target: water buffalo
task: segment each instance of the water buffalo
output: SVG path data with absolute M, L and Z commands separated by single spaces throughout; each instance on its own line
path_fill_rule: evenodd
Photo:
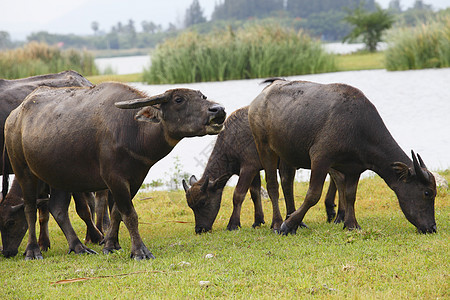
M 87 87 L 94 86 L 89 81 L 75 71 L 65 71 L 55 74 L 49 74 L 14 80 L 8 80 L 0 79 L 0 126 L 1 128 L 0 151 L 3 152 L 4 140 L 4 125 L 7 117 L 11 111 L 20 105 L 27 95 L 40 86 L 57 87 L 85 86 Z M 3 245 L 3 254 L 8 257 L 13 256 L 17 253 L 17 249 L 26 231 L 26 221 L 23 206 L 22 192 L 18 183 L 14 181 L 11 189 L 7 196 L 5 194 L 0 201 L 0 230 L 2 235 Z M 77 212 L 87 224 L 87 239 L 97 243 L 103 239 L 103 235 L 95 227 L 90 216 L 90 212 L 85 202 L 92 197 L 88 193 L 75 195 Z M 39 244 L 42 250 L 47 250 L 50 246 L 47 225 L 49 212 L 47 202 L 43 201 L 39 208 L 41 229 L 39 240 Z M 58 223 L 63 223 L 67 221 L 62 219 L 64 213 L 60 212 L 61 206 L 50 204 L 50 208 L 53 215 L 60 219 Z M 84 248 L 79 240 L 72 237 L 73 241 L 70 247 L 70 249 L 78 253 L 90 250 Z M 6 174 L 9 172 L 4 172 L 3 164 L 3 160 L 0 160 L 0 170 L 1 174 Z M 42 197 L 48 200 L 48 193 L 43 191 Z
M 252 102 L 249 109 L 249 121 L 261 161 L 266 173 L 267 189 L 271 199 L 278 199 L 277 163 L 280 158 L 296 168 L 311 168 L 311 173 L 309 186 L 304 202 L 282 225 L 280 229 L 283 234 L 294 233 L 309 208 L 316 204 L 320 197 L 327 172 L 331 169 L 337 170 L 345 175 L 345 212 L 344 227 L 351 229 L 360 228 L 355 216 L 354 205 L 358 180 L 363 171 L 369 169 L 379 174 L 396 194 L 401 208 L 406 217 L 421 233 L 436 232 L 434 209 L 434 201 L 436 194 L 436 185 L 434 177 L 427 169 L 421 158 L 412 153 L 412 162 L 392 137 L 374 106 L 359 89 L 343 84 L 321 84 L 304 81 L 290 81 L 275 79 L 270 79 L 265 82 L 271 83 Z
M 261 204 L 261 196 L 260 192 L 261 186 L 260 172 L 263 168 L 260 161 L 248 120 L 248 106 L 237 110 L 227 118 L 224 124 L 224 130 L 219 134 L 201 179 L 197 181 L 194 175 L 189 181 L 190 187 L 183 179 L 183 185 L 189 207 L 193 210 L 195 217 L 195 232 L 200 233 L 210 231 L 220 208 L 222 194 L 224 186 L 232 175 L 239 175 L 239 179 L 233 194 L 233 211 L 227 226 L 227 230 L 234 230 L 241 226 L 240 221 L 240 215 L 242 204 L 249 188 L 254 205 L 254 220 L 253 227 L 259 226 L 264 223 L 264 216 Z M 286 212 L 288 216 L 295 211 L 293 188 L 293 183 L 296 169 L 280 162 L 279 167 L 280 176 L 286 205 Z M 332 220 L 335 215 L 334 206 L 334 199 L 336 188 L 333 180 L 325 203 L 328 221 Z M 272 228 L 277 228 L 281 226 L 282 220 L 277 201 L 272 204 L 273 211 Z
M 40 179 L 47 183 L 53 188 L 63 191 L 78 191 L 83 192 L 109 189 L 114 200 L 114 204 L 111 214 L 111 225 L 105 237 L 104 253 L 108 253 L 120 248 L 118 240 L 119 222 L 123 220 L 131 236 L 131 257 L 140 260 L 154 257 L 143 243 L 138 230 L 138 219 L 132 201 L 150 168 L 158 161 L 169 153 L 178 142 L 185 137 L 202 136 L 208 134 L 218 134 L 222 128 L 226 114 L 223 106 L 207 100 L 201 92 L 187 89 L 174 89 L 149 98 L 141 92 L 127 85 L 116 83 L 104 83 L 91 88 L 39 88 L 29 95 L 19 107 L 10 114 L 5 125 L 5 143 L 13 170 L 23 190 L 29 233 L 25 255 L 25 259 L 42 258 L 36 239 L 35 227 L 36 217 L 36 182 Z

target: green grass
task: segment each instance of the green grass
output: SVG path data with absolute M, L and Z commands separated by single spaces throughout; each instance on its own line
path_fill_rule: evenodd
M 71 69 L 76 71 L 85 76 L 99 74 L 94 62 L 94 58 L 88 51 L 79 51 L 74 49 L 62 50 L 55 46 L 50 46 L 44 43 L 31 42 L 20 48 L 4 51 L 0 51 L 0 78 L 9 79 L 15 79 L 50 73 L 55 73 Z
M 205 35 L 201 35 L 195 32 L 186 32 L 159 45 L 152 54 L 152 63 L 149 69 L 145 70 L 143 78 L 148 83 L 179 83 L 213 81 L 220 81 L 234 79 L 263 78 L 268 77 L 297 75 L 335 71 L 334 55 L 326 53 L 322 48 L 320 42 L 312 40 L 308 35 L 301 31 L 297 32 L 274 26 L 247 26 L 236 31 L 228 30 Z
M 358 52 L 350 54 L 336 56 L 336 63 L 338 71 L 348 71 L 361 70 L 380 69 L 384 69 L 384 52 L 377 52 L 373 53 L 369 52 Z
M 42 261 L 24 261 L 21 255 L 11 259 L 0 258 L 2 293 L 2 299 L 69 299 L 73 298 L 118 299 L 140 298 L 149 299 L 223 298 L 250 299 L 273 299 L 277 298 L 300 299 L 438 299 L 449 298 L 450 257 L 448 253 L 450 237 L 450 192 L 439 188 L 436 204 L 437 234 L 419 235 L 402 213 L 394 194 L 379 177 L 360 180 L 356 205 L 357 219 L 364 230 L 348 232 L 342 226 L 325 223 L 325 212 L 322 201 L 308 212 L 304 220 L 310 227 L 299 231 L 293 236 L 279 236 L 270 231 L 271 207 L 269 200 L 263 201 L 267 224 L 257 229 L 252 229 L 253 209 L 248 194 L 243 206 L 241 219 L 242 229 L 233 233 L 225 230 L 231 212 L 233 188 L 226 187 L 221 210 L 210 234 L 194 235 L 193 214 L 187 206 L 183 191 L 167 192 L 153 192 L 138 194 L 134 201 L 140 220 L 140 231 L 145 243 L 156 257 L 155 260 L 139 262 L 129 259 L 130 241 L 126 228 L 121 226 L 120 241 L 124 250 L 110 255 L 67 255 L 67 243 L 52 219 L 50 229 L 52 248 Z M 301 202 L 306 192 L 307 183 L 297 183 L 295 187 L 297 207 Z M 70 206 L 74 226 L 80 237 L 84 235 L 85 228 Z M 200 287 L 200 281 L 210 281 L 209 287 Z M 93 249 L 101 253 L 101 246 L 93 245 Z M 81 280 L 62 283 L 56 282 L 71 279 Z M 205 254 L 213 254 L 214 258 L 205 258 Z M 25 240 L 18 251 L 24 251 Z M 445 177 L 449 180 L 450 174 L 447 170 Z
M 439 68 L 450 67 L 450 16 L 447 15 L 426 24 L 420 25 L 414 28 L 399 28 L 393 31 L 388 35 L 389 45 L 388 49 L 385 51 L 386 55 L 386 69 L 393 71 L 398 70 L 433 68 Z
M 136 73 L 132 74 L 126 74 L 120 75 L 114 74 L 104 75 L 86 76 L 87 79 L 94 84 L 98 84 L 102 82 L 112 81 L 123 82 L 142 82 L 142 73 Z

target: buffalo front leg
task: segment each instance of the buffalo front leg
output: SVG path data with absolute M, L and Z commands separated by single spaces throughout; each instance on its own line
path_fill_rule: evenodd
M 96 254 L 95 251 L 88 248 L 82 244 L 75 232 L 71 224 L 68 212 L 68 208 L 70 203 L 71 195 L 70 193 L 52 188 L 50 196 L 49 208 L 52 215 L 63 232 L 67 240 L 69 247 L 69 253 L 73 252 L 77 254 L 87 253 L 90 254 Z
M 325 205 L 327 217 L 327 222 L 330 223 L 334 219 L 336 215 L 335 208 L 336 207 L 335 202 L 335 198 L 337 190 L 336 187 L 334 180 L 331 177 L 327 193 L 325 199 Z
M 97 191 L 95 194 L 95 208 L 96 222 L 96 226 L 99 230 L 101 233 L 105 233 L 108 228 L 110 224 L 110 221 L 108 213 L 108 190 L 105 190 L 101 191 Z
M 106 254 L 112 253 L 117 250 L 118 250 L 122 249 L 119 243 L 118 236 L 120 225 L 121 220 L 122 222 L 122 218 L 120 213 L 117 207 L 114 203 L 111 209 L 111 221 L 105 236 L 104 243 L 103 253 Z
M 356 219 L 354 206 L 356 199 L 357 186 L 358 184 L 360 174 L 355 175 L 350 175 L 352 176 L 346 175 L 345 178 L 345 212 L 344 227 L 350 230 L 357 229 L 361 229 Z
M 279 232 L 281 225 L 283 221 L 279 208 L 279 186 L 277 177 L 278 161 L 278 156 L 272 151 L 264 147 L 260 153 L 259 151 L 261 161 L 263 166 L 265 170 L 266 178 L 266 187 L 272 204 L 273 216 L 271 228 L 276 232 Z
M 95 202 L 94 195 L 91 193 L 85 192 L 87 193 L 83 193 L 73 193 L 72 195 L 74 199 L 76 210 L 77 213 L 80 217 L 85 223 L 87 227 L 85 242 L 86 244 L 90 242 L 95 243 L 93 244 L 98 244 L 103 241 L 103 235 L 97 228 L 94 224 L 91 211 L 89 204 L 91 202 Z
M 324 162 L 313 162 L 311 168 L 311 174 L 309 186 L 305 199 L 300 208 L 295 211 L 282 225 L 280 230 L 283 235 L 291 234 L 295 234 L 298 227 L 302 225 L 303 219 L 307 211 L 319 201 L 323 189 L 323 185 L 326 177 L 327 176 L 328 164 Z
M 255 177 L 254 177 L 250 187 L 250 192 L 252 200 L 254 204 L 254 224 L 251 226 L 254 228 L 261 226 L 263 224 L 265 224 L 264 217 L 261 200 L 261 180 L 260 176 L 259 171 L 258 171 Z
M 241 170 L 237 184 L 233 194 L 233 211 L 227 226 L 227 230 L 235 230 L 241 227 L 240 219 L 240 215 L 243 201 L 244 201 L 246 195 L 252 181 L 255 175 L 255 171 Z
M 342 173 L 332 169 L 330 169 L 329 173 L 332 179 L 330 182 L 330 186 L 331 185 L 331 181 L 333 181 L 335 185 L 335 189 L 337 189 L 338 195 L 338 208 L 337 215 L 334 222 L 336 224 L 343 222 L 345 217 L 345 191 L 346 187 L 345 179 L 345 175 Z

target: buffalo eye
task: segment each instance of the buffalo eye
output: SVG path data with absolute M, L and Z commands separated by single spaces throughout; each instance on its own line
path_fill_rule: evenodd
M 5 227 L 10 228 L 14 226 L 15 225 L 15 221 L 13 220 L 8 220 L 5 225 Z
M 176 97 L 174 101 L 177 103 L 181 103 L 185 100 L 181 97 Z
M 432 191 L 427 189 L 427 190 L 424 191 L 424 195 L 427 199 L 428 198 L 432 197 L 433 193 Z

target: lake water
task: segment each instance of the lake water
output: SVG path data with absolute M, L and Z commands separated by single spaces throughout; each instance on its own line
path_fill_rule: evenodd
M 434 170 L 441 170 L 450 168 L 450 68 L 444 69 L 435 69 L 389 72 L 385 70 L 352 71 L 287 77 L 291 80 L 305 80 L 323 83 L 345 83 L 360 89 L 377 108 L 387 127 L 393 136 L 405 152 L 409 154 L 411 149 L 422 156 L 429 169 Z M 251 79 L 251 80 L 165 85 L 150 85 L 139 83 L 130 84 L 152 95 L 162 93 L 168 89 L 182 87 L 200 90 L 209 98 L 224 105 L 228 114 L 239 108 L 249 104 L 262 90 L 264 86 L 259 85 L 262 79 Z M 215 135 L 205 137 L 187 138 L 181 141 L 170 154 L 152 167 L 145 181 L 147 183 L 157 179 L 168 180 L 174 172 L 175 163 L 178 157 L 183 171 L 200 177 L 215 141 Z M 308 172 L 303 171 L 299 173 L 299 179 L 308 179 Z

